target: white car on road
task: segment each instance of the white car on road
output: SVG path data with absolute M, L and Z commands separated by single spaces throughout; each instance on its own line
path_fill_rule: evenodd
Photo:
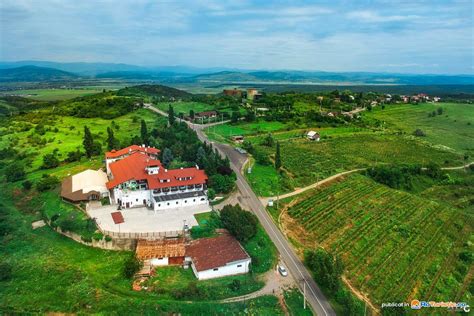
M 286 269 L 283 265 L 278 265 L 278 272 L 284 277 L 288 276 L 288 273 Z

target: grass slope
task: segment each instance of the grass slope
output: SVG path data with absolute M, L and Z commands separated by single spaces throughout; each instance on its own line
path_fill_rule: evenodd
M 83 88 L 85 89 L 30 89 L 20 90 L 8 91 L 8 95 L 20 96 L 36 100 L 45 101 L 52 101 L 65 100 L 83 96 L 95 94 L 100 92 L 103 90 L 97 89 Z

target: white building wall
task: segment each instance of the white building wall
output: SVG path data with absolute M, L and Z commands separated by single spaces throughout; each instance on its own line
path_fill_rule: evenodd
M 215 269 L 211 269 L 203 271 L 197 271 L 193 263 L 191 264 L 194 273 L 199 280 L 203 280 L 227 276 L 248 273 L 249 271 L 249 267 L 251 260 L 249 257 L 249 259 L 238 261 L 233 262 L 221 267 Z
M 147 205 L 152 205 L 151 190 L 124 190 L 116 188 L 114 190 L 114 198 L 116 204 L 120 199 L 122 207 L 126 207 L 126 203 L 128 202 L 130 207 L 143 206 L 143 200 L 146 200 Z
M 193 197 L 182 199 L 169 201 L 159 202 L 154 201 L 154 210 L 157 211 L 162 210 L 179 207 L 184 207 L 196 205 L 208 204 L 208 201 L 207 196 L 199 196 L 197 197 Z
M 165 266 L 169 265 L 169 258 L 167 257 L 163 257 L 165 258 L 156 258 L 150 259 L 150 264 L 153 266 Z

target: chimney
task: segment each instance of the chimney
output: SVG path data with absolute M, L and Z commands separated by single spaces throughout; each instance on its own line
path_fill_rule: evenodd
M 165 172 L 168 172 L 168 169 L 165 169 Z
M 199 169 L 199 167 L 196 163 L 196 169 L 200 170 Z

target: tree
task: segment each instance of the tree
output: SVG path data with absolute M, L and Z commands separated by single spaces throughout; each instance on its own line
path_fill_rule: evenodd
M 341 281 L 341 276 L 344 268 L 341 259 L 333 256 L 322 248 L 319 248 L 313 251 L 306 251 L 304 260 L 312 272 L 314 273 L 315 279 L 319 280 L 320 284 L 324 287 L 328 289 L 332 293 L 336 293 L 340 287 Z
M 413 135 L 419 137 L 423 137 L 427 135 L 420 129 L 416 129 L 413 133 Z
M 244 210 L 238 204 L 233 206 L 229 205 L 224 206 L 220 213 L 223 226 L 238 240 L 243 242 L 247 241 L 255 235 L 257 231 L 257 225 L 258 221 L 255 215 L 249 212 Z
M 165 168 L 168 168 L 171 163 L 173 160 L 173 155 L 170 149 L 169 148 L 165 148 L 163 151 L 162 161 Z
M 5 172 L 6 180 L 9 182 L 13 182 L 24 179 L 26 177 L 26 173 L 24 167 L 20 162 L 17 161 L 10 164 L 5 168 Z
M 142 119 L 141 122 L 141 139 L 143 143 L 143 144 L 148 145 L 148 133 L 147 126 L 145 120 Z
M 53 188 L 59 183 L 59 179 L 55 176 L 50 176 L 46 174 L 44 174 L 42 178 L 36 183 L 36 189 L 41 192 L 46 191 Z
M 32 187 L 33 183 L 31 181 L 27 180 L 23 182 L 22 185 L 25 190 L 30 190 Z
M 231 121 L 233 123 L 237 123 L 239 121 L 240 117 L 240 113 L 238 111 L 234 111 L 232 112 Z
M 117 149 L 121 146 L 119 146 L 119 141 L 115 138 L 114 133 L 112 128 L 108 127 L 107 128 L 107 135 L 108 133 L 107 142 L 107 149 L 110 150 Z
M 264 139 L 262 143 L 262 145 L 269 147 L 273 147 L 275 142 L 273 137 L 271 133 L 269 133 Z
M 255 121 L 256 117 L 254 112 L 252 110 L 248 110 L 246 115 L 245 118 L 247 122 L 251 122 Z
M 133 254 L 125 261 L 123 269 L 123 275 L 127 278 L 131 279 L 141 268 L 142 267 L 142 263 L 138 260 L 134 254 Z
M 196 162 L 199 167 L 205 169 L 207 165 L 207 158 L 205 150 L 202 146 L 200 146 L 197 151 L 196 158 Z
M 443 109 L 444 108 L 441 107 L 437 108 L 437 113 L 438 115 L 442 115 L 443 113 Z
M 194 110 L 191 109 L 189 112 L 189 117 L 190 115 L 191 120 L 194 120 L 195 116 L 195 114 Z
M 59 166 L 60 161 L 59 160 L 57 157 L 56 152 L 52 152 L 54 153 L 47 154 L 43 156 L 43 163 L 41 167 L 41 168 L 46 169 L 50 169 Z
M 168 121 L 170 126 L 174 125 L 175 123 L 175 117 L 174 110 L 171 104 L 169 104 L 168 115 Z
M 275 168 L 278 172 L 279 171 L 282 165 L 281 162 L 280 149 L 280 145 L 278 141 L 276 145 L 275 163 Z
M 94 143 L 90 129 L 86 126 L 84 126 L 84 133 L 83 144 L 86 154 L 87 157 L 90 158 L 92 157 L 94 150 Z

